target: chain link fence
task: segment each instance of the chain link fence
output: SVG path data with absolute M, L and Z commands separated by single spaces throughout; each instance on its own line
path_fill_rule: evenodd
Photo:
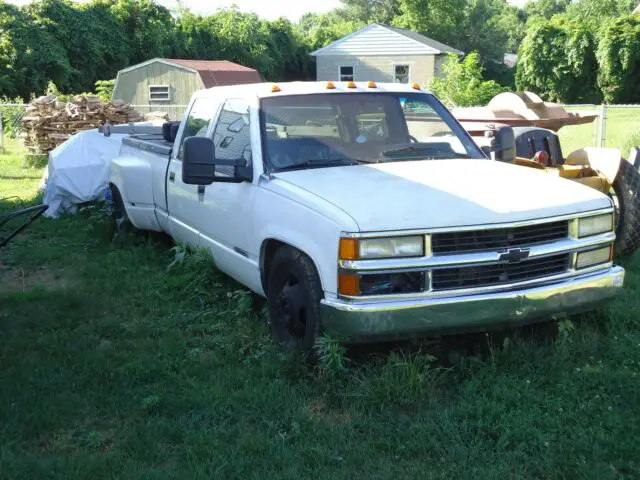
M 566 110 L 573 113 L 579 113 L 585 115 L 598 115 L 592 123 L 562 127 L 559 131 L 563 152 L 566 154 L 574 150 L 587 146 L 619 148 L 624 156 L 628 155 L 632 146 L 640 146 L 640 105 L 605 105 L 583 104 L 581 105 L 563 105 Z
M 588 146 L 598 146 L 618 148 L 622 150 L 623 155 L 628 155 L 630 146 L 640 146 L 640 105 L 603 105 L 584 104 L 580 105 L 562 105 L 570 112 L 579 113 L 588 115 L 593 114 L 598 116 L 594 122 L 582 125 L 566 126 L 559 130 L 563 150 L 565 154 L 577 149 Z M 16 138 L 20 133 L 20 123 L 25 113 L 26 104 L 0 104 L 0 149 L 4 149 L 5 138 Z M 162 112 L 167 114 L 170 120 L 181 120 L 187 105 L 131 105 L 144 116 L 156 112 Z

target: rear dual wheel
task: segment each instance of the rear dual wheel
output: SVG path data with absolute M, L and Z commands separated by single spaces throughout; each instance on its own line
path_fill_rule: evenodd
M 110 188 L 111 198 L 110 203 L 111 215 L 114 223 L 114 227 L 116 236 L 121 237 L 131 234 L 136 234 L 140 232 L 131 222 L 129 218 L 121 195 L 117 187 L 111 185 Z

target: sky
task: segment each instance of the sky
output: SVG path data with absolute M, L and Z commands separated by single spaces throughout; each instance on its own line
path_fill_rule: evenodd
M 316 0 L 309 3 L 304 0 L 182 0 L 183 4 L 195 13 L 210 13 L 221 7 L 230 7 L 234 2 L 241 11 L 256 13 L 263 18 L 271 20 L 283 16 L 294 22 L 298 21 L 302 15 L 309 12 L 318 13 L 323 13 L 340 6 L 341 2 L 338 0 Z M 156 0 L 161 4 L 169 8 L 175 8 L 177 0 Z M 21 5 L 30 3 L 30 0 L 6 0 L 10 3 Z M 508 0 L 510 3 L 523 5 L 526 0 Z

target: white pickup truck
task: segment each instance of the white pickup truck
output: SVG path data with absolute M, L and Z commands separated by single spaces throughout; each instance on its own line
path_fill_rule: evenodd
M 435 96 L 415 85 L 333 82 L 292 82 L 216 87 L 195 93 L 181 121 L 164 124 L 162 131 L 125 136 L 119 156 L 112 161 L 110 182 L 118 223 L 144 230 L 165 232 L 181 243 L 209 249 L 218 268 L 267 300 L 273 336 L 283 348 L 310 348 L 321 331 L 336 334 L 351 342 L 391 339 L 416 334 L 479 330 L 525 324 L 553 316 L 597 309 L 623 286 L 624 269 L 613 264 L 614 210 L 611 199 L 594 189 L 535 170 L 488 158 Z M 513 139 L 506 135 L 497 158 L 513 155 Z

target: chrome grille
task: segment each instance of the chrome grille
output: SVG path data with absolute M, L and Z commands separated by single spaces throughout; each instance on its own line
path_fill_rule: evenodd
M 502 264 L 448 268 L 434 270 L 432 274 L 432 291 L 461 289 L 490 286 L 533 280 L 566 272 L 569 267 L 570 253 L 561 254 L 528 260 L 512 264 Z
M 435 255 L 453 254 L 497 250 L 515 247 L 529 246 L 556 241 L 568 237 L 569 225 L 568 221 L 557 221 L 548 223 L 521 227 L 503 228 L 495 229 L 440 233 L 433 234 L 431 240 L 432 250 Z

